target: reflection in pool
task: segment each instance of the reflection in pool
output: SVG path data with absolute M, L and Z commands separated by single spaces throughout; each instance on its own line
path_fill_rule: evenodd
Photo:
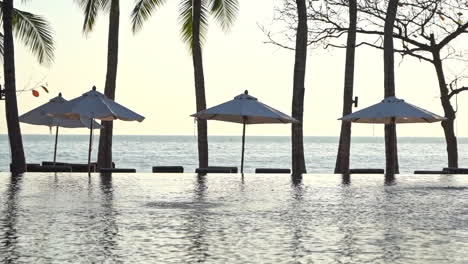
M 461 175 L 401 175 L 392 179 L 377 175 L 354 175 L 348 178 L 337 175 L 308 175 L 293 179 L 287 175 L 218 175 L 198 176 L 190 174 L 172 175 L 140 174 L 107 176 L 96 174 L 89 178 L 84 174 L 26 174 L 21 177 L 12 177 L 8 174 L 0 174 L 0 259 L 6 263 L 59 262 L 103 263 L 126 262 L 137 263 L 329 263 L 466 263 L 468 242 L 468 178 Z

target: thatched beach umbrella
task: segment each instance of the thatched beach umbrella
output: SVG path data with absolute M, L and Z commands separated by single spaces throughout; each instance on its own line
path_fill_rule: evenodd
M 262 103 L 252 96 L 248 95 L 247 89 L 244 93 L 237 96 L 232 100 L 205 110 L 199 112 L 190 116 L 201 119 L 224 121 L 244 124 L 243 125 L 241 167 L 241 173 L 243 173 L 245 141 L 245 130 L 247 124 L 266 124 L 279 123 L 281 124 L 298 122 L 297 120 L 269 106 Z
M 404 101 L 393 96 L 386 98 L 379 103 L 373 105 L 337 119 L 359 123 L 387 124 L 408 123 L 427 123 L 438 122 L 446 119 L 446 118 L 433 113 Z M 394 168 L 396 164 L 387 164 L 387 169 L 389 165 Z M 396 150 L 394 154 L 397 155 Z
M 59 130 L 59 127 L 68 128 L 82 128 L 84 127 L 91 128 L 92 125 L 94 129 L 100 129 L 101 125 L 96 122 L 91 123 L 91 118 L 83 117 L 78 120 L 73 120 L 60 118 L 56 117 L 52 117 L 48 115 L 49 112 L 62 111 L 64 104 L 68 101 L 62 97 L 60 92 L 58 96 L 53 98 L 48 102 L 20 116 L 19 119 L 20 122 L 35 125 L 42 125 L 47 126 L 51 128 L 56 127 L 55 143 L 54 148 L 54 156 L 53 161 L 55 165 L 56 160 L 57 146 Z
M 127 121 L 143 121 L 144 117 L 134 112 L 110 99 L 103 94 L 97 91 L 95 85 L 90 92 L 85 93 L 81 96 L 67 102 L 61 111 L 52 111 L 48 114 L 52 116 L 75 120 L 79 120 L 83 116 L 90 118 L 92 120 L 97 119 L 107 121 L 118 120 L 116 119 Z M 90 165 L 92 142 L 93 126 L 91 124 L 88 156 L 88 170 L 90 173 Z

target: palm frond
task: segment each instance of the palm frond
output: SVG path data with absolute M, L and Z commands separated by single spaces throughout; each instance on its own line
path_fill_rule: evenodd
M 101 8 L 107 12 L 109 12 L 111 7 L 111 3 L 114 1 L 117 1 L 115 0 L 100 0 L 101 2 L 100 1 Z
M 134 33 L 138 32 L 143 26 L 144 22 L 148 20 L 156 9 L 161 6 L 167 1 L 165 0 L 137 0 L 137 1 L 133 10 L 132 11 L 131 15 L 132 31 Z
M 189 45 L 189 48 L 191 51 L 193 39 L 193 0 L 182 0 L 179 7 L 179 22 L 181 25 L 181 36 L 183 41 Z M 202 1 L 200 18 L 200 45 L 203 46 L 205 39 L 206 34 L 208 30 L 208 14 L 209 14 L 205 0 L 200 0 Z
M 85 17 L 84 20 L 82 30 L 84 34 L 87 34 L 93 30 L 98 14 L 98 13 L 102 6 L 102 0 L 75 0 L 75 1 L 82 9 Z
M 37 58 L 40 63 L 51 64 L 54 58 L 54 47 L 53 32 L 49 24 L 46 19 L 40 16 L 27 12 L 16 9 L 13 12 L 12 24 L 15 35 L 17 37 L 24 43 Z
M 238 0 L 210 0 L 209 7 L 211 13 L 224 31 L 228 31 L 232 26 L 236 20 L 239 8 L 239 4 Z

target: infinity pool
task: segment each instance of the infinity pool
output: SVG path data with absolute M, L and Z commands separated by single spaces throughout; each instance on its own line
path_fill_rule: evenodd
M 6 263 L 164 263 L 433 263 L 468 263 L 468 176 L 444 175 L 400 175 L 394 180 L 386 179 L 381 175 L 353 175 L 350 179 L 337 175 L 304 175 L 302 179 L 293 181 L 289 175 L 209 175 L 200 178 L 193 174 L 165 175 L 148 174 L 116 175 L 111 178 L 96 174 L 89 177 L 85 174 L 26 174 L 15 180 L 8 174 L 0 174 L 0 259 Z

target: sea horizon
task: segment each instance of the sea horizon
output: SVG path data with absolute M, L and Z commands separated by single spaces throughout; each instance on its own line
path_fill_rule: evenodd
M 115 134 L 112 136 L 140 136 L 149 137 L 154 136 L 159 137 L 197 137 L 197 135 L 189 134 Z M 432 139 L 441 139 L 445 140 L 445 136 L 398 136 L 397 139 L 413 139 L 417 138 Z M 245 135 L 245 137 L 255 137 L 278 138 L 290 138 L 290 135 Z M 22 133 L 22 136 L 44 136 L 53 135 L 55 138 L 55 130 L 50 133 Z M 304 135 L 303 138 L 339 138 L 339 135 L 330 136 L 322 135 Z M 208 137 L 242 137 L 242 135 L 236 134 L 217 134 L 213 135 L 208 135 Z M 59 137 L 66 136 L 84 136 L 89 137 L 89 133 L 75 134 L 69 134 L 71 133 L 63 134 L 59 133 Z M 384 135 L 372 136 L 360 136 L 351 136 L 351 138 L 384 138 Z M 468 137 L 461 136 L 457 136 L 457 139 L 463 139 L 467 141 Z M 93 137 L 99 137 L 99 133 L 94 133 Z M 3 136 L 8 136 L 8 134 L 0 133 L 0 137 Z
M 153 166 L 183 166 L 186 173 L 193 173 L 198 166 L 197 136 L 192 135 L 114 135 L 113 146 L 113 159 L 117 167 L 124 168 L 134 168 L 139 172 L 151 172 Z M 444 137 L 398 137 L 398 144 L 400 172 L 406 174 L 411 174 L 416 170 L 440 170 L 447 167 L 446 146 Z M 291 136 L 255 136 L 247 135 L 245 149 L 245 173 L 253 173 L 258 168 L 291 168 Z M 305 160 L 308 173 L 317 174 L 334 173 L 339 137 L 335 136 L 304 136 L 304 143 Z M 366 137 L 356 136 L 351 139 L 350 168 L 385 168 L 385 149 L 384 138 L 379 136 Z M 209 149 L 209 166 L 233 166 L 240 167 L 241 147 L 241 135 L 212 135 L 208 137 Z M 75 134 L 58 135 L 57 162 L 87 163 L 87 155 L 89 143 L 89 135 Z M 39 163 L 53 160 L 53 153 L 55 134 L 23 134 L 23 141 L 27 163 Z M 459 167 L 468 167 L 468 138 L 459 138 Z M 10 160 L 9 152 L 5 152 L 0 155 L 0 171 L 7 171 Z M 99 136 L 95 135 L 93 139 L 92 161 L 97 159 Z M 0 147 L 8 148 L 8 137 L 0 134 Z

